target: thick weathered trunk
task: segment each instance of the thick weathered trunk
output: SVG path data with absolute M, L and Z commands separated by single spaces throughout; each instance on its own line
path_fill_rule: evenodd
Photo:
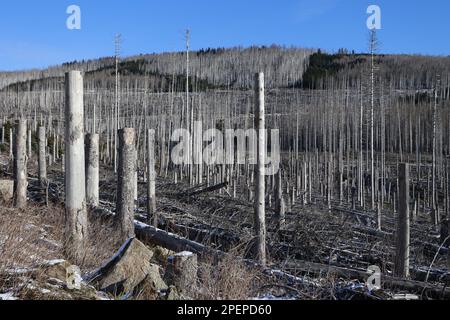
M 66 74 L 65 81 L 66 85 L 65 134 L 65 193 L 66 197 L 65 208 L 65 239 L 64 246 L 65 254 L 74 262 L 79 264 L 82 260 L 85 252 L 85 243 L 87 239 L 87 214 L 85 198 L 85 161 L 84 138 L 84 129 L 83 78 L 80 71 L 72 71 Z
M 27 189 L 28 185 L 27 178 L 27 155 L 26 148 L 27 128 L 27 124 L 26 120 L 21 119 L 17 121 L 16 128 L 15 136 L 14 153 L 14 204 L 16 208 L 24 208 L 27 203 Z
M 135 130 L 130 128 L 127 128 L 119 130 L 119 142 L 118 175 L 116 215 L 116 225 L 120 233 L 121 239 L 125 241 L 130 238 L 135 236 L 134 229 L 134 222 L 135 200 L 134 201 L 136 163 Z
M 197 281 L 198 265 L 198 259 L 196 254 L 186 251 L 182 252 L 170 257 L 168 263 L 166 271 L 164 278 L 168 285 L 173 285 L 177 288 L 179 292 L 187 294 L 191 293 L 195 289 Z

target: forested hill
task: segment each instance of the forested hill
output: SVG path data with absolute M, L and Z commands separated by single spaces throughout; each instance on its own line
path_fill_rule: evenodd
M 336 54 L 328 54 L 317 50 L 273 46 L 267 47 L 234 48 L 226 49 L 206 49 L 190 53 L 190 91 L 202 91 L 210 89 L 223 89 L 246 90 L 253 87 L 253 73 L 260 71 L 265 72 L 267 88 L 337 89 L 358 88 L 368 85 L 366 80 L 370 78 L 371 62 L 371 55 L 347 53 L 343 50 Z M 432 90 L 439 79 L 446 97 L 450 96 L 450 57 L 440 57 L 401 55 L 375 55 L 375 80 L 388 89 L 403 90 Z M 178 52 L 135 56 L 122 59 L 119 66 L 121 78 L 121 87 L 130 90 L 145 90 L 152 92 L 185 91 L 186 52 Z M 62 88 L 64 72 L 76 69 L 86 72 L 85 80 L 87 87 L 95 89 L 112 89 L 115 85 L 115 60 L 112 56 L 96 60 L 77 61 L 46 69 L 14 73 L 0 73 L 0 87 L 4 91 L 36 91 L 52 89 L 58 90 Z
M 374 55 L 374 71 L 375 81 L 382 84 L 389 89 L 402 90 L 433 90 L 438 82 L 442 87 L 447 93 L 450 86 L 450 57 L 441 57 L 410 55 Z M 303 88 L 318 89 L 326 89 L 331 87 L 340 88 L 358 88 L 370 79 L 371 65 L 371 55 L 365 54 L 349 54 L 345 53 L 333 54 L 320 53 L 320 51 L 310 56 L 309 67 L 303 76 L 302 82 L 297 84 Z
M 199 90 L 214 87 L 240 89 L 246 89 L 253 85 L 253 73 L 257 70 L 267 73 L 267 86 L 274 87 L 289 86 L 299 81 L 308 65 L 308 57 L 316 51 L 311 49 L 289 48 L 273 46 L 269 47 L 231 48 L 208 49 L 191 52 L 189 57 L 190 75 L 194 80 L 193 84 L 194 88 Z M 150 90 L 162 91 L 167 89 L 184 90 L 184 84 L 178 88 L 177 83 L 182 84 L 186 69 L 186 53 L 182 52 L 172 53 L 152 54 L 135 56 L 122 59 L 120 65 L 120 73 L 125 86 L 131 87 L 147 85 Z M 77 69 L 87 73 L 87 82 L 93 81 L 97 85 L 108 87 L 115 70 L 115 60 L 112 56 L 103 59 L 68 63 L 45 70 L 14 73 L 0 73 L 0 88 L 4 88 L 11 84 L 20 83 L 20 90 L 40 90 L 48 86 L 54 86 L 57 81 L 68 70 Z M 151 78 L 145 81 L 139 77 Z M 35 80 L 47 79 L 47 81 L 35 81 Z M 15 86 L 8 88 L 13 90 Z M 171 84 L 175 82 L 174 88 Z

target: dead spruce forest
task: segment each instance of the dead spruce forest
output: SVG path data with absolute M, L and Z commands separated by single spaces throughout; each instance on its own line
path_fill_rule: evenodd
M 349 53 L 345 49 L 331 55 L 317 50 L 271 46 L 142 55 L 124 58 L 114 57 L 68 63 L 43 70 L 0 72 L 1 171 L 0 246 L 0 299 L 249 299 L 348 300 L 449 299 L 450 153 L 450 57 L 440 57 Z M 280 170 L 265 177 L 265 159 L 275 152 L 275 141 L 265 141 L 262 131 L 257 130 L 255 164 L 246 153 L 244 163 L 223 164 L 219 154 L 217 163 L 175 164 L 171 157 L 177 142 L 171 138 L 176 129 L 194 130 L 194 122 L 201 122 L 204 130 L 279 129 Z M 207 147 L 208 142 L 188 143 L 193 149 Z M 228 145 L 250 144 L 245 139 Z

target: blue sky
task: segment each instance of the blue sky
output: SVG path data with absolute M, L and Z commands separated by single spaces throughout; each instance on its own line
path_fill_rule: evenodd
M 371 4 L 380 5 L 382 12 L 382 29 L 379 33 L 382 53 L 413 53 L 437 55 L 450 55 L 450 0 L 371 0 L 213 0 L 48 0 L 32 1 L 32 0 L 0 1 L 0 70 L 13 70 L 53 65 L 68 61 L 112 55 L 114 50 L 114 34 L 119 31 L 123 36 L 123 55 L 132 55 L 142 53 L 183 50 L 183 30 L 189 27 L 192 31 L 192 48 L 220 47 L 279 44 L 318 48 L 333 51 L 343 47 L 360 52 L 367 49 L 366 9 Z M 66 29 L 67 7 L 73 4 L 81 6 L 81 30 L 70 30 Z

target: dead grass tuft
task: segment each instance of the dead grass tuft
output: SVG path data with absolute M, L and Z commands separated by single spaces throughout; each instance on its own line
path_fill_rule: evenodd
M 199 262 L 199 276 L 198 287 L 193 298 L 197 300 L 244 300 L 252 298 L 258 286 L 259 280 L 256 272 L 245 265 L 245 263 L 239 259 L 235 251 L 234 254 L 230 254 L 218 262 L 217 264 L 212 261 Z

